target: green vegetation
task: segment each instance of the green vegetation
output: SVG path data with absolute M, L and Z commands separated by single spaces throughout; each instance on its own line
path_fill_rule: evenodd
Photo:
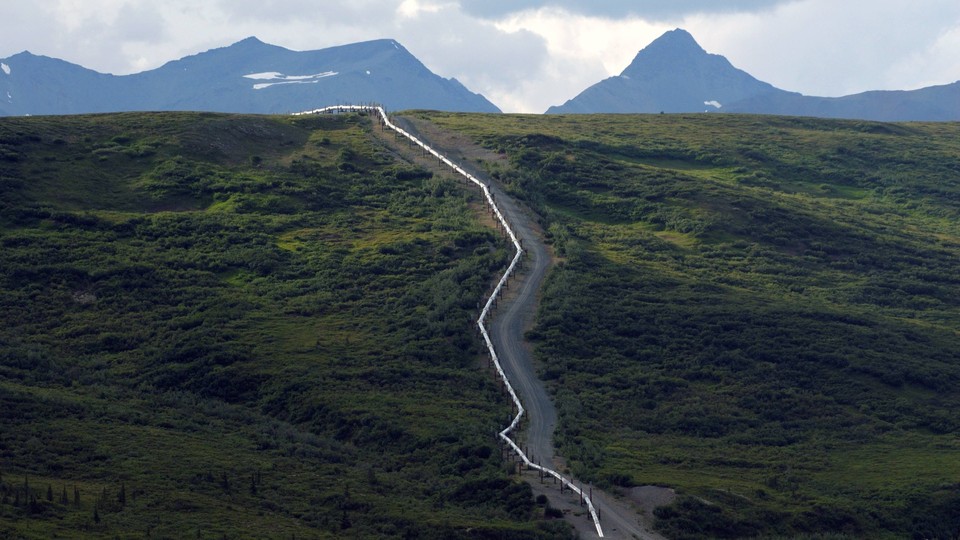
M 478 360 L 480 348 L 472 333 L 477 301 L 510 254 L 499 236 L 476 221 L 468 206 L 476 197 L 453 182 L 398 160 L 375 141 L 369 120 L 361 116 L 282 118 L 179 113 L 2 119 L 0 128 L 0 537 L 390 538 L 568 538 L 566 525 L 539 520 L 529 487 L 508 476 L 493 434 L 510 410 L 499 389 Z
M 671 538 L 795 537 L 956 538 L 960 533 L 960 271 L 960 124 L 898 124 L 729 115 L 579 116 L 489 116 L 424 113 L 429 120 L 506 154 L 509 165 L 488 165 L 489 171 L 539 212 L 561 261 L 548 279 L 534 339 L 561 416 L 557 443 L 577 476 L 617 489 L 646 484 L 670 485 L 681 494 L 676 503 L 657 511 L 657 526 Z

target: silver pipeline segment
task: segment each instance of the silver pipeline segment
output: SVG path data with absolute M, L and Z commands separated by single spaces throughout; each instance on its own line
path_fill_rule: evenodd
M 506 231 L 516 250 L 515 256 L 485 304 L 476 322 L 483 337 L 497 371 L 517 408 L 518 412 L 509 426 L 497 435 L 508 444 L 522 460 L 526 466 L 554 477 L 585 501 L 599 537 L 604 537 L 598 514 L 590 496 L 572 482 L 556 471 L 532 462 L 515 442 L 509 437 L 509 433 L 518 425 L 525 411 L 519 398 L 502 368 L 487 329 L 484 323 L 490 312 L 494 301 L 516 268 L 524 253 L 519 240 L 496 204 L 488 186 L 413 135 L 392 123 L 381 106 L 341 105 L 294 113 L 294 116 L 350 111 L 360 111 L 375 112 L 380 115 L 384 125 L 410 140 L 461 175 L 481 188 L 488 204 Z

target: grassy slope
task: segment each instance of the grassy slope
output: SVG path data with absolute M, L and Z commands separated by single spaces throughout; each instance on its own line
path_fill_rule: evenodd
M 492 171 L 539 210 L 564 261 L 548 280 L 535 339 L 562 418 L 557 442 L 578 475 L 613 485 L 658 484 L 675 487 L 683 495 L 675 506 L 658 511 L 660 529 L 678 538 L 831 533 L 862 537 L 954 537 L 960 533 L 960 416 L 960 276 L 960 124 L 895 124 L 726 115 L 495 117 L 430 113 L 431 120 L 508 154 L 511 167 Z
M 57 535 L 104 537 L 563 537 L 563 529 L 536 523 L 529 488 L 506 477 L 492 431 L 507 413 L 499 389 L 476 363 L 478 349 L 470 330 L 477 300 L 508 255 L 501 240 L 470 217 L 468 196 L 452 182 L 400 163 L 373 144 L 368 120 L 353 116 L 299 119 L 198 114 L 126 114 L 2 120 L 0 127 L 0 537 L 46 538 Z

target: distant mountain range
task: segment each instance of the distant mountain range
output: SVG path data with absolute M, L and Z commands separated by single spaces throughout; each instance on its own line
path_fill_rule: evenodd
M 24 52 L 0 60 L 0 116 L 138 111 L 185 110 L 254 113 L 284 113 L 343 103 L 377 102 L 392 110 L 419 108 L 471 112 L 501 112 L 486 98 L 470 91 L 455 79 L 445 79 L 433 73 L 395 40 L 378 40 L 312 51 L 298 52 L 267 44 L 251 37 L 227 47 L 212 50 L 171 62 L 151 71 L 121 76 L 103 74 L 60 60 Z
M 807 96 L 779 89 L 735 67 L 723 56 L 707 53 L 687 31 L 677 29 L 666 33 L 639 52 L 633 61 L 621 74 L 595 84 L 561 106 L 551 107 L 546 113 L 675 113 L 711 111 L 859 119 L 885 121 L 960 121 L 960 82 L 910 91 L 874 91 L 836 98 Z
M 298 53 L 251 37 L 229 46 L 172 61 L 159 68 L 136 74 L 120 76 L 99 73 L 64 61 L 25 52 L 0 60 L 0 116 L 138 111 L 187 110 L 250 113 L 285 113 L 341 103 L 380 103 L 389 110 L 422 109 L 469 112 L 501 112 L 493 103 L 456 81 L 435 75 L 395 40 L 378 40 Z M 642 50 L 620 75 L 601 81 L 560 106 L 551 107 L 546 113 L 648 113 L 729 112 L 895 121 L 960 121 L 960 82 L 910 91 L 875 91 L 837 98 L 807 96 L 779 89 L 735 67 L 723 56 L 707 53 L 688 32 L 678 29 L 667 32 Z

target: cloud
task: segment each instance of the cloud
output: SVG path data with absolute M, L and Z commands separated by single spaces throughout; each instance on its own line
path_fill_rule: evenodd
M 676 20 L 692 13 L 724 13 L 766 10 L 791 1 L 792 0 L 726 0 L 721 2 L 714 0 L 649 0 L 642 2 L 631 0 L 596 0 L 592 1 L 574 0 L 461 0 L 461 4 L 468 13 L 487 18 L 500 18 L 527 10 L 550 9 L 560 9 L 582 15 L 615 18 L 630 16 L 641 17 L 649 21 L 667 21 Z
M 499 28 L 491 22 L 475 18 L 463 13 L 455 3 L 430 3 L 421 1 L 415 3 L 419 9 L 411 10 L 409 1 L 400 7 L 401 17 L 396 23 L 397 38 L 430 69 L 445 77 L 454 77 L 473 91 L 482 93 L 497 105 L 506 110 L 518 110 L 521 105 L 520 91 L 530 80 L 539 80 L 550 60 L 545 40 L 541 36 L 523 29 L 509 29 Z
M 497 28 L 508 31 L 527 31 L 540 37 L 546 44 L 548 56 L 544 66 L 519 88 L 513 98 L 515 105 L 523 112 L 543 112 L 550 106 L 564 103 L 589 86 L 623 70 L 640 49 L 667 30 L 672 29 L 669 25 L 654 23 L 635 17 L 627 17 L 616 20 L 573 13 L 559 8 L 543 8 L 514 14 L 497 22 Z
M 908 80 L 912 81 L 908 88 L 917 88 L 954 82 L 960 80 L 960 57 L 957 53 L 960 49 L 960 23 L 952 28 L 947 29 L 940 33 L 926 48 L 902 57 L 885 72 L 884 86 L 888 88 L 903 88 L 902 81 Z
M 689 16 L 683 23 L 708 51 L 726 56 L 734 65 L 778 87 L 811 95 L 837 96 L 877 89 L 902 89 L 930 84 L 943 84 L 960 78 L 956 45 L 960 31 L 960 3 L 953 0 L 916 0 L 908 6 L 895 0 L 850 0 L 840 3 L 830 0 L 807 0 L 781 6 L 765 14 L 735 14 L 711 17 L 700 15 Z
M 332 26 L 339 23 L 346 23 L 349 27 L 366 23 L 375 26 L 384 21 L 392 19 L 399 0 L 326 0 L 319 2 L 315 0 L 213 0 L 212 4 L 222 17 L 234 22 L 255 23 L 267 26 L 305 21 L 318 22 L 326 26 Z
M 143 48 L 163 42 L 167 38 L 161 12 L 150 3 L 122 0 L 91 0 L 82 2 L 62 0 L 58 2 L 17 2 L 5 7 L 0 32 L 4 38 L 0 56 L 7 56 L 26 49 L 38 54 L 57 57 L 105 72 L 124 72 L 129 64 L 136 60 L 137 54 L 130 50 L 138 45 Z
M 109 25 L 110 41 L 133 42 L 148 44 L 158 44 L 166 38 L 167 34 L 162 14 L 153 4 L 131 4 L 122 5 L 115 18 Z
M 0 57 L 6 57 L 19 52 L 33 48 L 43 39 L 47 39 L 57 31 L 58 25 L 54 18 L 54 13 L 32 2 L 15 2 L 4 7 L 2 22 L 0 29 L 3 39 L 0 45 Z

